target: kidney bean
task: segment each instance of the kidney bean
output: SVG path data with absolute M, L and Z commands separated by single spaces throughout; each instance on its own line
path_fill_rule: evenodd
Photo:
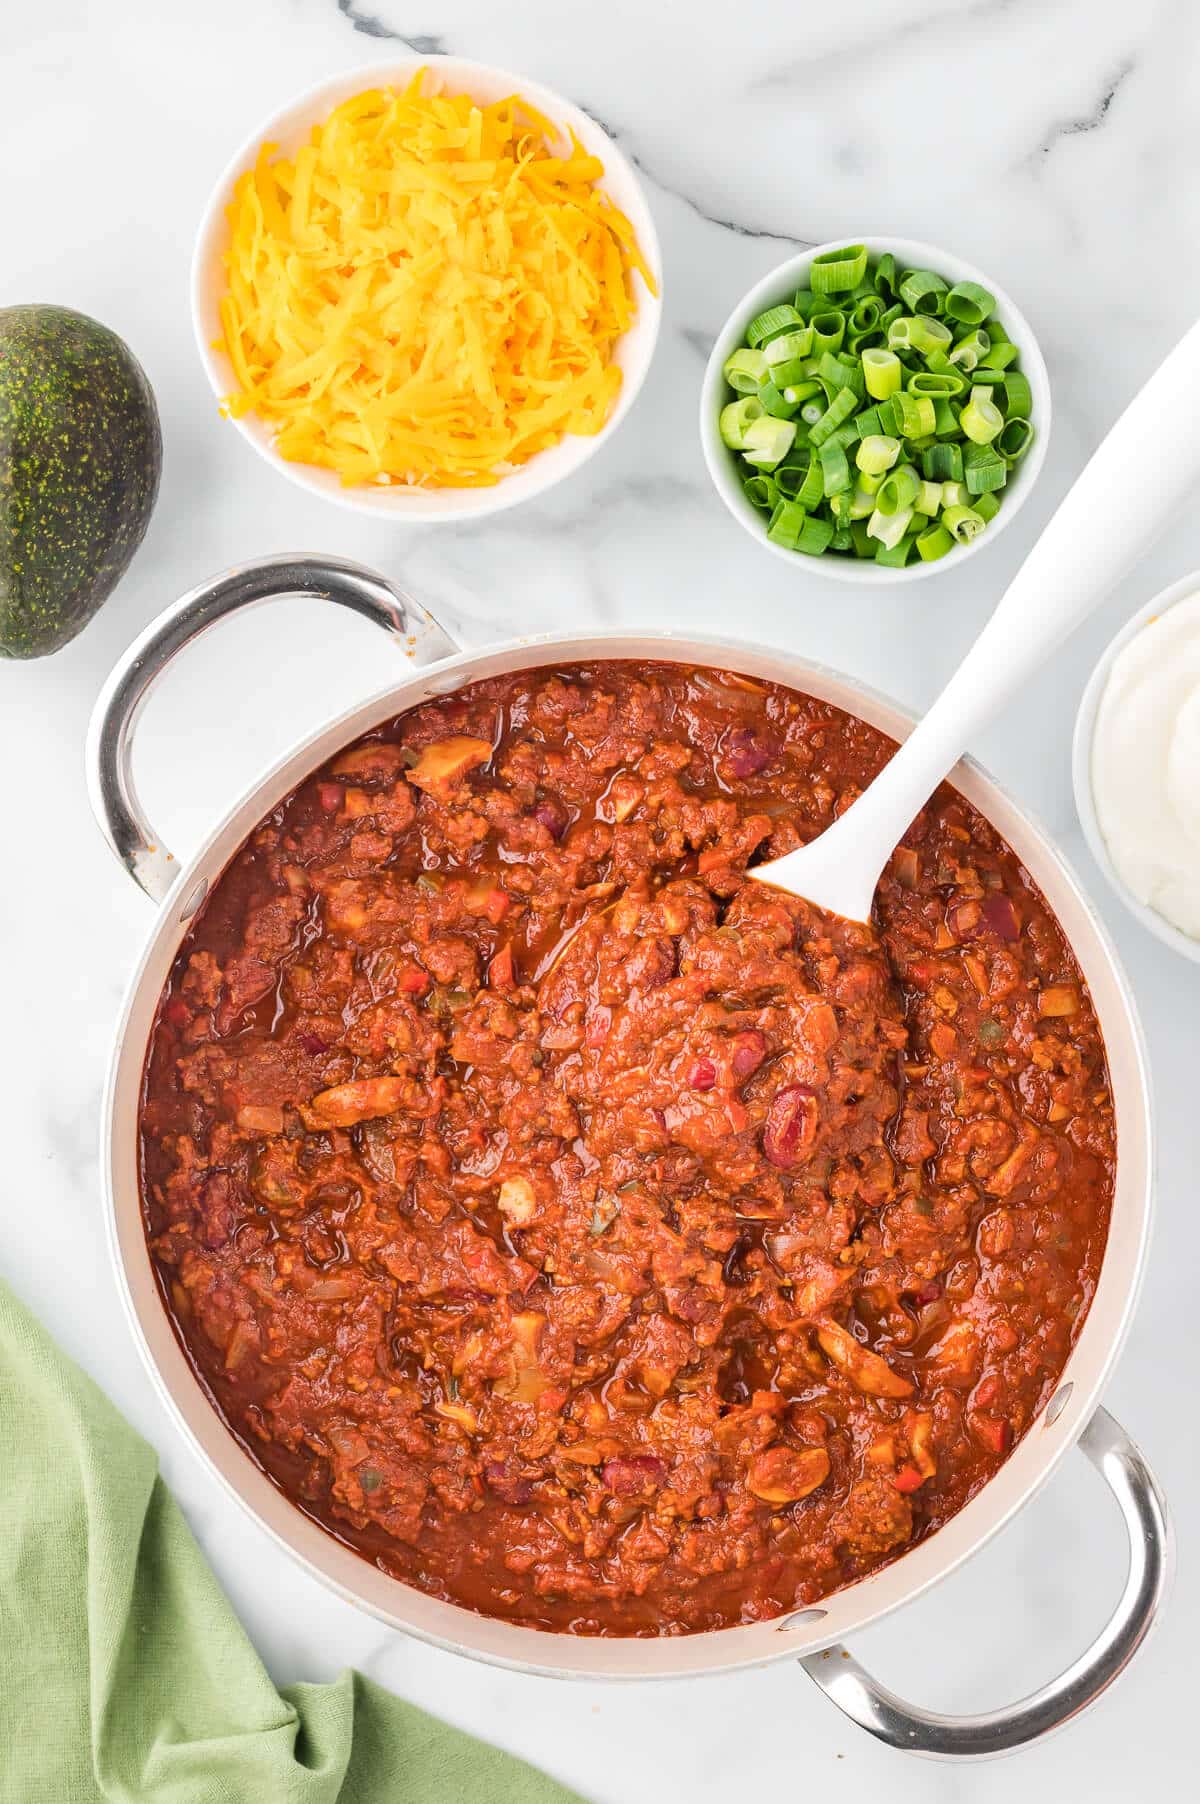
M 513 1472 L 506 1462 L 493 1460 L 484 1463 L 483 1475 L 490 1489 L 505 1502 L 515 1505 L 524 1505 L 531 1501 L 533 1494 L 532 1486 L 528 1480 Z
M 569 823 L 569 814 L 564 804 L 555 796 L 545 796 L 538 801 L 531 811 L 532 816 L 542 824 L 556 841 L 561 839 Z
M 774 754 L 774 748 L 756 729 L 748 726 L 734 726 L 724 736 L 721 749 L 725 771 L 730 777 L 740 780 L 760 773 L 770 762 Z
M 601 1476 L 605 1487 L 617 1495 L 632 1496 L 659 1488 L 666 1476 L 667 1468 L 663 1461 L 653 1456 L 641 1455 L 607 1460 L 601 1468 Z
M 988 928 L 1002 940 L 1012 942 L 1019 938 L 1020 929 L 1013 903 L 1008 896 L 1002 893 L 990 893 L 981 904 L 982 914 Z
M 791 1085 L 777 1092 L 769 1106 L 762 1142 L 764 1155 L 776 1167 L 786 1170 L 794 1168 L 804 1160 L 815 1138 L 818 1118 L 818 1107 L 814 1092 L 807 1085 Z

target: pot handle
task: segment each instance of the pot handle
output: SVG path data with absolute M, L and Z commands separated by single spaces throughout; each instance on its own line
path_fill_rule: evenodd
M 1174 1568 L 1174 1539 L 1166 1502 L 1155 1477 L 1134 1442 L 1105 1409 L 1096 1410 L 1078 1444 L 1107 1483 L 1121 1510 L 1130 1541 L 1130 1562 L 1124 1590 L 1113 1615 L 1090 1647 L 1060 1675 L 1007 1709 L 971 1716 L 952 1716 L 912 1706 L 875 1680 L 838 1644 L 799 1662 L 837 1707 L 864 1729 L 893 1748 L 941 1759 L 980 1759 L 1012 1752 L 1064 1726 L 1097 1700 L 1123 1671 L 1147 1637 L 1165 1602 Z
M 425 661 L 457 651 L 458 646 L 431 616 L 397 585 L 364 566 L 341 558 L 297 555 L 264 559 L 240 565 L 201 585 L 164 610 L 129 647 L 108 678 L 96 702 L 89 725 L 86 754 L 89 793 L 95 815 L 112 850 L 141 888 L 155 901 L 164 900 L 181 867 L 150 826 L 138 799 L 132 773 L 132 744 L 139 713 L 159 676 L 188 644 L 229 615 L 250 606 L 291 594 L 324 599 L 351 609 L 383 628 L 406 654 L 421 649 Z

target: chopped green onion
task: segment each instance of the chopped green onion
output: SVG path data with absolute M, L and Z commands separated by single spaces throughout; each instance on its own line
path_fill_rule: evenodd
M 840 311 L 831 310 L 814 313 L 810 322 L 813 335 L 813 352 L 836 352 L 842 345 L 845 333 L 845 317 Z
M 850 520 L 866 519 L 874 513 L 876 504 L 875 493 L 868 485 L 861 473 L 850 498 Z
M 944 308 L 946 315 L 970 327 L 981 326 L 995 309 L 995 296 L 974 281 L 962 281 L 952 286 L 945 297 Z
M 801 418 L 807 426 L 811 428 L 823 417 L 824 409 L 819 400 L 813 399 L 802 404 L 800 412 Z
M 918 315 L 909 320 L 909 348 L 925 356 L 935 352 L 946 353 L 953 341 L 951 330 L 940 319 Z
M 990 393 L 985 388 L 975 388 L 961 413 L 960 422 L 963 431 L 976 445 L 987 445 L 1000 434 L 1003 427 L 1003 416 L 990 397 Z
M 769 365 L 769 380 L 785 395 L 789 387 L 796 387 L 808 380 L 807 373 L 810 359 L 794 358 L 774 363 Z
M 851 533 L 854 555 L 861 559 L 873 559 L 875 555 L 876 543 L 870 536 L 866 519 L 856 518 L 851 523 Z
M 750 463 L 761 470 L 773 470 L 792 446 L 796 428 L 792 422 L 764 415 L 750 424 L 745 433 L 745 446 L 743 454 Z
M 884 514 L 878 506 L 865 527 L 872 537 L 889 550 L 899 544 L 913 522 L 913 509 L 909 507 L 901 507 L 899 514 Z
M 794 405 L 799 405 L 811 398 L 824 393 L 821 383 L 814 378 L 806 378 L 797 382 L 786 384 L 782 391 L 786 399 Z
M 911 561 L 916 541 L 916 534 L 910 532 L 894 547 L 881 546 L 876 552 L 875 561 L 882 566 L 898 568 L 905 566 Z
M 810 511 L 822 502 L 824 495 L 824 482 L 822 468 L 818 457 L 810 456 L 804 480 L 798 489 L 795 498 Z
M 1002 457 L 993 445 L 971 442 L 964 448 L 964 479 L 969 493 L 975 496 L 1003 487 L 1007 480 L 1007 468 Z
M 895 259 L 891 253 L 884 253 L 878 260 L 874 272 L 874 286 L 877 293 L 888 302 L 893 301 L 895 296 L 897 275 Z
M 985 522 L 978 510 L 969 506 L 955 505 L 944 509 L 940 522 L 952 536 L 958 544 L 967 544 L 983 530 Z
M 921 487 L 921 479 L 911 465 L 901 465 L 887 477 L 879 489 L 877 497 L 877 511 L 884 516 L 893 516 L 899 513 L 912 512 Z
M 1007 417 L 1018 416 L 1029 419 L 1032 413 L 1033 401 L 1031 385 L 1024 373 L 1018 370 L 1009 370 L 1004 372 L 1003 379 L 1002 409 Z
M 840 531 L 848 528 L 850 522 L 851 496 L 849 492 L 843 490 L 836 493 L 829 498 L 829 508 L 836 529 Z
M 796 549 L 800 533 L 806 518 L 805 509 L 794 500 L 781 499 L 776 505 L 770 518 L 767 535 L 770 541 L 792 550 Z
M 985 360 L 990 350 L 990 339 L 987 332 L 979 329 L 968 334 L 956 342 L 952 351 L 948 354 L 950 361 L 969 373 Z
M 757 398 L 768 415 L 789 420 L 797 410 L 795 404 L 788 401 L 772 382 L 768 381 L 757 392 Z
M 940 438 L 956 439 L 960 433 L 960 409 L 951 401 L 944 397 L 934 397 L 935 415 L 935 437 Z
M 883 303 L 876 294 L 872 292 L 858 300 L 850 312 L 848 324 L 848 329 L 858 334 L 875 330 L 884 311 Z
M 996 368 L 1007 368 L 1014 364 L 1019 353 L 1016 346 L 1012 343 L 1002 325 L 993 319 L 988 321 L 987 329 L 991 343 L 988 360 Z
M 916 512 L 931 518 L 937 515 L 942 505 L 942 484 L 926 480 L 921 482 L 914 505 Z
M 809 555 L 822 555 L 829 547 L 834 537 L 835 530 L 832 523 L 810 515 L 805 521 L 800 533 L 796 549 L 802 553 Z
M 773 507 L 781 489 L 775 478 L 764 474 L 757 474 L 746 479 L 743 485 L 743 490 L 747 497 L 756 508 L 769 509 Z
M 919 370 L 911 374 L 907 386 L 910 393 L 924 394 L 933 398 L 957 396 L 966 390 L 966 379 L 954 372 L 946 373 L 936 372 L 929 370 Z
M 829 548 L 835 551 L 847 551 L 853 546 L 853 538 L 848 526 L 834 532 L 829 544 Z
M 852 485 L 848 461 L 842 446 L 826 444 L 817 451 L 822 473 L 824 495 L 827 499 L 843 490 L 849 489 Z
M 803 321 L 808 321 L 819 304 L 811 289 L 797 289 L 793 296 L 792 304 Z
M 834 389 L 849 387 L 855 395 L 861 398 L 864 393 L 863 373 L 860 360 L 844 354 L 839 356 L 827 351 L 821 357 L 817 372 L 821 380 Z
M 732 353 L 725 363 L 723 372 L 727 383 L 738 393 L 754 393 L 768 377 L 768 367 L 766 357 L 758 350 L 742 348 Z
M 925 354 L 924 359 L 927 370 L 935 373 L 953 375 L 960 380 L 964 379 L 943 349 L 935 349 Z
M 911 333 L 916 322 L 914 316 L 902 314 L 891 320 L 886 329 L 888 347 L 894 351 L 904 351 L 912 347 Z
M 832 431 L 825 443 L 839 445 L 848 451 L 850 447 L 856 444 L 860 435 L 860 429 L 857 419 L 849 418 L 842 424 Z M 850 391 L 838 391 L 844 393 Z
M 855 460 L 859 470 L 869 475 L 879 475 L 891 469 L 900 455 L 901 447 L 899 440 L 893 437 L 870 435 L 860 441 Z
M 927 480 L 944 482 L 950 480 L 961 482 L 963 473 L 962 451 L 958 444 L 938 444 L 934 445 L 922 453 L 922 471 Z
M 828 295 L 852 291 L 866 275 L 868 253 L 865 245 L 859 244 L 823 253 L 813 259 L 810 269 L 810 280 L 815 294 Z
M 975 499 L 975 510 L 986 523 L 990 522 L 999 510 L 1000 504 L 999 496 L 992 492 L 983 492 Z
M 936 314 L 942 312 L 943 298 L 948 293 L 947 284 L 934 273 L 926 270 L 913 270 L 905 273 L 899 285 L 900 297 L 913 314 Z
M 876 408 L 880 432 L 888 436 L 899 436 L 899 423 L 896 405 L 896 396 L 893 395 L 879 402 Z
M 747 343 L 755 350 L 775 337 L 785 333 L 790 333 L 805 324 L 795 306 L 784 303 L 767 309 L 752 320 L 746 330 Z
M 941 504 L 943 512 L 952 507 L 969 505 L 967 498 L 967 490 L 963 481 L 951 479 L 941 482 Z
M 857 403 L 853 390 L 847 387 L 838 389 L 823 414 L 812 424 L 810 437 L 813 445 L 819 448 L 839 426 L 843 424 L 855 410 Z
M 720 416 L 719 427 L 723 442 L 732 449 L 743 450 L 747 447 L 747 431 L 752 424 L 763 417 L 764 410 L 760 401 L 755 397 L 748 396 L 738 402 L 730 403 L 724 407 Z
M 812 353 L 812 327 L 804 323 L 800 328 L 783 332 L 765 342 L 761 353 L 768 364 L 773 366 L 795 359 L 805 359 Z
M 997 448 L 1008 463 L 1015 462 L 1027 452 L 1034 436 L 1032 425 L 1028 419 L 1017 416 L 1013 416 L 1005 422 L 996 440 Z
M 874 400 L 884 400 L 899 390 L 902 385 L 903 370 L 898 358 L 891 349 L 871 348 L 863 351 L 861 358 L 866 391 Z
M 915 543 L 918 554 L 922 561 L 929 562 L 938 560 L 953 548 L 954 542 L 951 533 L 940 523 L 932 526 L 917 536 Z
M 899 435 L 904 438 L 916 438 L 933 434 L 936 422 L 936 412 L 933 400 L 925 396 L 915 395 L 902 390 L 892 397 L 898 423 Z

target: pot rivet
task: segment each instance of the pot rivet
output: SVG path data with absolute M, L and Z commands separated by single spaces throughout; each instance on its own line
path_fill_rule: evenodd
M 203 878 L 195 886 L 186 901 L 179 916 L 180 923 L 186 923 L 193 917 L 203 902 L 208 892 L 208 878 Z
M 814 1607 L 800 1610 L 789 1615 L 776 1625 L 776 1632 L 780 1633 L 821 1621 L 828 1615 L 828 1611 L 823 1608 Z

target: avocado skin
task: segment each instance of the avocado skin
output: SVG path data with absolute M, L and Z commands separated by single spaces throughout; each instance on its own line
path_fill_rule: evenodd
M 26 659 L 53 653 L 80 632 L 115 587 L 143 537 L 157 496 L 161 467 L 161 433 L 154 395 L 142 368 L 120 337 L 87 315 L 52 305 L 24 305 L 0 309 L 0 657 Z

